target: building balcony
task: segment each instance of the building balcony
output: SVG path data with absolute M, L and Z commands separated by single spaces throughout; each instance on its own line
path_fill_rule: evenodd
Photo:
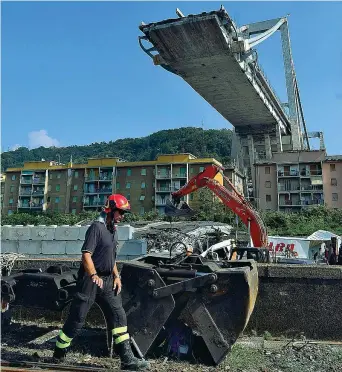
M 20 181 L 21 184 L 25 184 L 29 185 L 27 184 L 32 184 L 33 182 L 32 178 L 21 178 Z
M 156 188 L 156 192 L 171 192 L 172 190 L 171 186 L 167 187 L 158 187 Z
M 44 195 L 44 189 L 40 190 L 33 190 L 32 194 L 33 196 L 37 196 Z
M 156 199 L 155 202 L 155 206 L 165 206 L 166 204 L 167 199 Z
M 112 175 L 100 175 L 99 180 L 100 181 L 108 182 L 112 182 L 112 177 L 113 179 Z
M 187 178 L 187 174 L 179 173 L 174 173 L 172 176 L 172 178 L 182 178 L 186 179 Z
M 164 174 L 157 173 L 155 176 L 156 179 L 167 179 L 171 178 L 171 172 L 166 172 L 168 173 L 162 173 Z
M 20 203 L 19 201 L 18 208 L 27 209 L 41 209 L 43 208 L 43 204 L 45 203 L 41 202 L 43 203 Z
M 45 184 L 45 178 L 33 178 L 32 183 L 35 184 Z
M 300 207 L 314 205 L 324 205 L 324 200 L 322 199 L 311 199 L 309 200 L 301 200 L 295 201 L 289 200 L 283 201 L 279 201 L 279 206 L 282 207 Z
M 299 193 L 300 187 L 299 185 L 298 185 L 278 185 L 278 191 L 281 192 L 289 192 L 298 191 Z
M 32 192 L 32 191 L 31 189 L 25 190 L 21 189 L 19 192 L 19 196 L 30 196 Z
M 301 204 L 300 200 L 280 200 L 279 202 L 279 206 L 287 206 L 285 207 L 292 206 L 300 206 Z
M 85 178 L 85 182 L 93 182 L 98 181 L 98 176 L 86 176 Z
M 321 185 L 317 186 L 319 185 L 307 185 L 303 186 L 302 184 L 301 189 L 301 191 L 316 192 L 323 192 L 323 186 Z
M 85 189 L 84 194 L 111 194 L 112 192 L 112 188 L 97 188 L 93 189 L 91 189 L 89 190 Z
M 23 204 L 19 203 L 18 206 L 18 208 L 23 208 L 24 209 L 25 208 L 30 209 L 30 205 L 28 204 Z
M 278 171 L 278 177 L 298 177 L 299 175 L 299 171 L 297 170 L 293 170 L 291 171 Z
M 301 205 L 305 206 L 312 205 L 324 205 L 324 200 L 322 199 L 312 199 L 310 200 L 303 200 L 301 201 Z
M 321 176 L 322 174 L 322 170 L 320 169 L 316 170 L 314 170 L 308 171 L 304 170 L 300 171 L 300 176 L 303 177 L 317 176 Z

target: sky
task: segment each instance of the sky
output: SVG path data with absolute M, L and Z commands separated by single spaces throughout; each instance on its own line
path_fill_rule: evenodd
M 185 15 L 220 9 L 221 2 L 127 2 L 1 2 L 2 25 L 1 48 L 2 100 L 1 113 L 2 135 L 2 151 L 24 146 L 28 147 L 81 145 L 130 137 L 141 137 L 160 130 L 189 126 L 211 129 L 233 128 L 226 120 L 182 79 L 153 64 L 151 60 L 139 47 L 138 36 L 142 35 L 138 27 L 142 20 L 146 23 L 176 17 L 175 11 L 178 6 Z M 280 17 L 289 14 L 289 23 L 292 52 L 308 131 L 324 131 L 325 140 L 328 154 L 342 154 L 342 148 L 342 2 L 255 2 L 223 2 L 224 7 L 239 26 L 249 23 Z M 259 61 L 268 78 L 282 100 L 287 101 L 280 37 L 277 33 L 258 46 Z

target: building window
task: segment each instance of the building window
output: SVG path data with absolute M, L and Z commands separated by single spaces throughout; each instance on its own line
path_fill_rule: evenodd
M 146 176 L 147 172 L 146 174 L 146 169 L 144 168 L 142 169 L 141 170 L 141 175 L 142 175 Z
M 51 185 L 48 185 L 48 191 L 51 191 Z
M 145 212 L 144 207 L 141 207 L 140 209 L 140 213 L 142 216 Z
M 146 186 L 146 183 L 145 182 L 141 182 L 141 187 L 143 190 Z
M 8 210 L 8 215 L 12 215 L 13 213 L 13 211 L 12 210 Z
M 61 178 L 61 172 L 59 172 L 58 171 L 57 176 L 58 179 Z
M 152 185 L 153 188 L 155 188 L 155 182 L 153 182 Z
M 49 175 L 49 179 L 52 180 L 53 178 L 53 176 L 51 172 Z
M 10 186 L 10 192 L 13 193 L 14 191 L 14 186 Z
M 9 204 L 13 204 L 13 198 L 10 198 L 9 200 Z
M 47 203 L 50 203 L 51 199 L 50 197 L 47 197 Z
M 116 189 L 120 189 L 120 183 L 118 181 L 116 184 Z
M 61 198 L 57 197 L 55 199 L 55 203 L 59 203 L 60 199 Z
M 76 191 L 78 190 L 78 185 L 74 185 L 73 190 Z
M 16 180 L 16 175 L 12 175 L 11 180 L 12 178 L 12 181 Z
M 72 209 L 72 214 L 75 215 L 77 211 L 76 209 Z
M 190 173 L 193 174 L 194 172 L 194 168 L 192 166 L 190 169 Z
M 74 176 L 76 178 L 80 177 L 79 176 L 79 172 L 77 171 L 75 171 Z
M 139 199 L 140 201 L 144 201 L 145 199 L 145 195 L 141 195 Z
M 131 170 L 129 167 L 127 170 L 127 176 L 131 176 Z
M 271 202 L 271 195 L 267 194 L 266 195 L 266 202 Z
M 331 185 L 333 186 L 337 186 L 337 179 L 335 178 L 331 178 Z
M 126 184 L 126 189 L 130 189 L 131 185 L 130 181 L 129 183 L 128 181 Z
M 73 196 L 73 200 L 72 198 L 73 203 L 76 203 L 77 201 L 77 196 Z
M 193 201 L 194 197 L 194 194 L 190 194 L 189 196 L 189 200 L 192 201 Z
M 117 176 L 119 176 L 121 173 L 121 169 L 117 168 L 116 171 Z
M 199 169 L 199 172 L 203 172 L 204 171 L 204 167 L 202 165 Z
M 268 166 L 266 167 L 265 168 L 265 174 L 270 174 L 270 167 Z
M 155 200 L 155 196 L 152 196 L 151 199 L 153 202 Z
M 338 201 L 338 193 L 332 193 L 332 201 Z
M 330 171 L 335 171 L 336 169 L 335 164 L 330 164 Z
M 130 200 L 130 194 L 126 194 L 128 195 L 126 197 L 129 202 Z
M 271 181 L 265 181 L 265 187 L 267 188 L 271 188 Z
M 59 192 L 60 190 L 60 186 L 58 183 L 56 186 L 56 191 Z

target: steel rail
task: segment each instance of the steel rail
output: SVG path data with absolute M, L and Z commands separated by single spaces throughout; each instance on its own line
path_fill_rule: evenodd
M 63 364 L 62 365 L 58 364 L 38 362 L 24 361 L 7 361 L 1 360 L 0 367 L 1 372 L 42 372 L 42 370 L 60 372 L 58 371 L 71 372 L 101 372 L 108 371 L 108 368 L 103 368 L 95 367 L 67 365 Z

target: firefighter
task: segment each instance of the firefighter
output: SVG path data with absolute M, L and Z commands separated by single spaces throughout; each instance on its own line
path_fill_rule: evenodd
M 120 294 L 122 286 L 120 276 L 116 265 L 117 233 L 114 224 L 120 222 L 125 214 L 130 212 L 130 205 L 127 199 L 118 193 L 108 197 L 106 204 L 98 219 L 93 222 L 87 230 L 82 248 L 82 260 L 78 274 L 76 294 L 73 299 L 68 317 L 62 329 L 58 335 L 53 356 L 56 362 L 63 361 L 73 338 L 77 335 L 83 326 L 88 312 L 98 296 L 109 305 L 111 311 L 110 328 L 112 332 L 114 346 L 121 360 L 121 368 L 127 370 L 144 370 L 149 367 L 149 363 L 143 359 L 139 359 L 134 356 L 130 344 L 129 335 L 127 331 L 127 321 Z

